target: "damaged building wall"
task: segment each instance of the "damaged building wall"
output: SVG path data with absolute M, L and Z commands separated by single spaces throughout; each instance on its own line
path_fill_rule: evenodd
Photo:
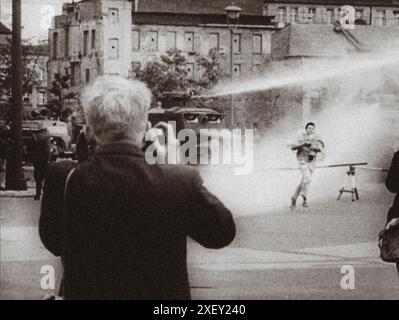
M 192 78 L 197 79 L 201 78 L 201 71 L 198 64 L 198 59 L 209 54 L 210 49 L 217 48 L 219 53 L 220 70 L 225 70 L 225 76 L 230 76 L 230 31 L 225 27 L 210 27 L 184 26 L 170 25 L 166 26 L 154 25 L 134 25 L 132 29 L 132 61 L 144 65 L 148 62 L 158 58 L 166 53 L 169 49 L 180 49 L 187 59 L 192 69 L 189 72 Z M 237 28 L 234 32 L 234 39 L 237 43 L 233 57 L 232 65 L 237 67 L 237 71 L 233 70 L 236 77 L 247 77 L 256 72 L 262 71 L 270 58 L 271 44 L 271 30 L 258 29 L 254 28 Z

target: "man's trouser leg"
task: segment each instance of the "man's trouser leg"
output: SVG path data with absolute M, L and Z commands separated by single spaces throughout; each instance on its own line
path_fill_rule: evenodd
M 44 178 L 46 173 L 47 165 L 39 164 L 35 164 L 34 167 L 34 178 L 36 186 L 36 194 L 35 199 L 40 199 L 42 188 Z
M 303 159 L 299 159 L 299 169 L 301 173 L 302 177 L 300 184 L 297 187 L 293 196 L 294 199 L 297 199 L 302 192 L 302 195 L 307 196 L 308 190 L 312 175 L 312 171 L 309 166 L 309 163 L 307 162 Z
M 0 188 L 6 187 L 5 186 L 5 178 L 6 168 L 5 161 L 7 160 L 1 159 L 0 160 Z
M 304 167 L 303 171 L 301 170 L 303 178 L 302 180 L 303 182 L 302 191 L 302 195 L 307 198 L 309 193 L 310 185 L 312 180 L 312 176 L 315 168 L 315 162 L 313 161 L 311 162 L 307 162 L 305 167 L 304 165 Z

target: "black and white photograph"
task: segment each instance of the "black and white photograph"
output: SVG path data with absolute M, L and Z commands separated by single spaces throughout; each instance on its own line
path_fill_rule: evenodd
M 399 0 L 0 0 L 0 300 L 106 300 L 155 301 L 147 315 L 159 319 L 206 315 L 248 317 L 248 301 L 349 300 L 399 300 Z

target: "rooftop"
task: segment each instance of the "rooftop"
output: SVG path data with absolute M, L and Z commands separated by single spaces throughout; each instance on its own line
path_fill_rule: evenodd
M 297 4 L 330 5 L 344 5 L 373 6 L 384 6 L 389 7 L 393 6 L 395 7 L 399 7 L 399 0 L 266 0 L 265 3 L 276 3 Z
M 12 34 L 12 31 L 2 23 L 0 21 L 0 34 Z
M 138 11 L 145 12 L 168 12 L 201 14 L 224 14 L 224 8 L 232 4 L 232 0 L 156 0 L 142 0 L 138 2 Z M 263 9 L 263 0 L 237 0 L 233 2 L 237 6 L 241 7 L 243 14 L 254 15 L 262 15 Z
M 182 25 L 180 26 L 188 25 L 192 26 L 195 25 L 218 24 L 226 25 L 226 14 L 193 14 L 165 12 L 133 12 L 133 24 L 139 25 L 142 24 L 165 25 Z M 273 16 L 252 15 L 244 14 L 240 16 L 238 24 L 241 25 L 275 26 L 272 22 Z

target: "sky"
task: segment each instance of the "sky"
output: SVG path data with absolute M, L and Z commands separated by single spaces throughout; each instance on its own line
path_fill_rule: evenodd
M 62 8 L 62 3 L 71 2 L 71 0 L 22 0 L 22 23 L 23 27 L 22 34 L 23 39 L 29 39 L 34 43 L 38 43 L 48 38 L 48 28 L 52 16 L 61 14 Z M 1 22 L 11 29 L 12 19 L 12 0 L 0 0 L 0 12 Z

